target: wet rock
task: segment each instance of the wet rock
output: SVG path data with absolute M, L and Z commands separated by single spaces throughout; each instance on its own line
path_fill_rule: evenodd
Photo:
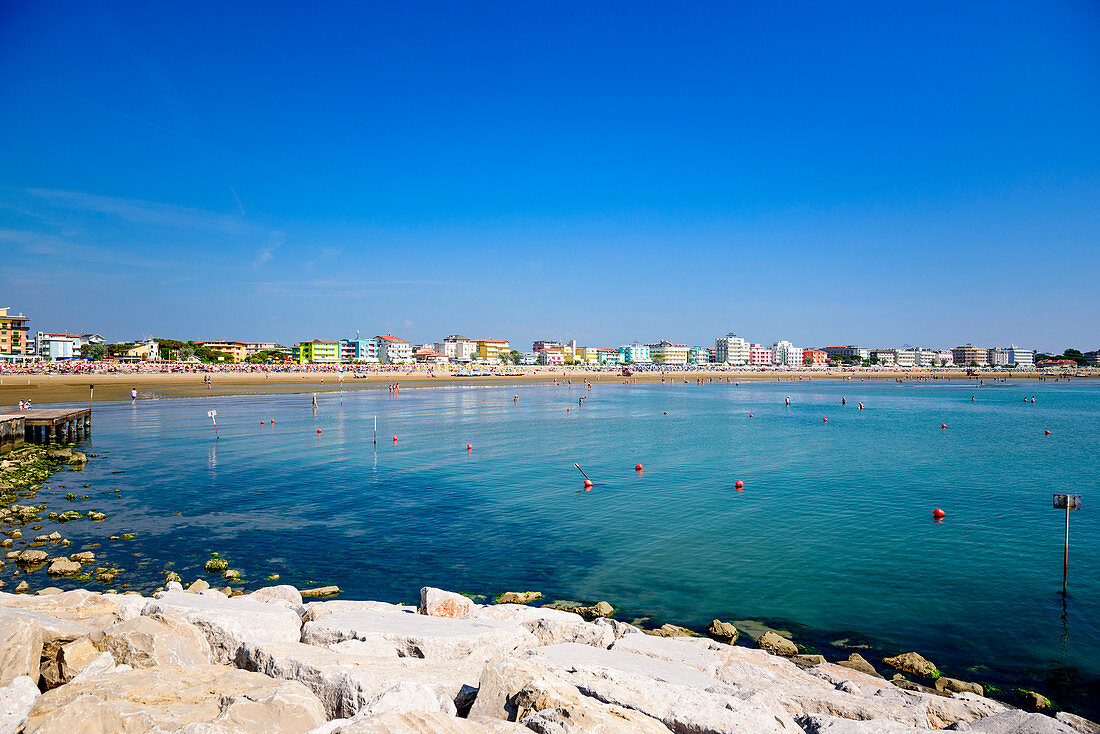
M 470 599 L 459 594 L 432 587 L 423 587 L 420 591 L 420 604 L 418 612 L 423 615 L 451 618 L 461 618 L 469 615 L 473 608 L 473 603 Z
M 909 652 L 894 657 L 884 658 L 882 662 L 905 673 L 925 678 L 934 678 L 938 676 L 939 672 L 935 665 L 916 652 Z
M 24 579 L 16 585 L 15 590 L 16 593 L 24 593 L 28 591 L 30 587 L 28 583 Z
M 852 653 L 846 661 L 838 661 L 836 664 L 843 667 L 847 667 L 864 673 L 873 676 L 882 677 L 869 662 L 858 653 Z
M 272 679 L 258 674 L 220 666 L 194 666 L 189 668 L 161 668 L 153 670 L 120 670 L 73 682 L 44 694 L 33 705 L 28 716 L 25 734 L 70 734 L 77 731 L 121 732 L 156 731 L 261 731 L 273 734 L 298 734 L 320 725 L 325 719 L 320 702 L 302 684 Z
M 173 581 L 168 581 L 163 589 L 166 591 L 184 591 L 183 586 L 179 582 Z
M 816 654 L 798 654 L 800 655 L 795 655 L 790 658 L 793 662 L 801 667 L 810 667 L 825 663 L 826 659 L 822 655 Z
M 31 707 L 40 694 L 39 690 L 32 679 L 26 676 L 19 676 L 6 686 L 0 689 L 0 733 L 11 734 L 21 731 Z
M 415 657 L 433 659 L 465 659 L 484 661 L 494 656 L 536 646 L 539 642 L 530 632 L 514 624 L 488 619 L 451 619 L 415 614 L 411 609 L 406 612 L 338 612 L 304 624 L 302 628 L 301 641 L 308 644 L 327 646 L 346 640 L 359 640 L 392 647 L 400 657 Z
M 572 602 L 564 601 L 556 601 L 547 607 L 574 613 L 579 615 L 583 618 L 590 621 L 600 618 L 609 617 L 614 613 L 615 609 L 611 604 L 605 601 L 601 601 L 591 606 L 586 606 Z
M 200 630 L 207 639 L 216 662 L 227 663 L 231 661 L 238 647 L 245 642 L 293 642 L 299 639 L 301 627 L 300 618 L 296 613 L 280 605 L 259 603 L 245 598 L 225 599 L 183 592 L 162 592 L 157 599 L 148 602 L 142 611 L 142 616 L 152 616 L 177 614 Z
M 240 571 L 232 569 L 228 569 L 223 572 L 222 576 L 226 579 L 240 579 Z
M 740 634 L 736 626 L 731 623 L 715 619 L 710 624 L 707 631 L 709 636 L 713 639 L 726 644 L 735 644 Z
M 300 590 L 300 595 L 304 597 L 323 598 L 338 595 L 340 591 L 339 587 L 334 585 L 330 585 L 308 589 L 304 589 Z
M 32 565 L 45 563 L 49 559 L 49 555 L 44 551 L 36 549 L 26 549 L 19 552 L 14 559 L 18 565 Z
M 1048 711 L 1051 707 L 1051 703 L 1049 699 L 1037 692 L 1024 690 L 1019 693 L 1020 697 L 1025 707 L 1033 711 Z
M 765 650 L 771 654 L 786 657 L 790 657 L 798 654 L 798 646 L 790 640 L 781 636 L 773 631 L 767 631 L 756 640 L 755 648 Z
M 228 569 L 228 563 L 226 560 L 218 558 L 211 558 L 204 563 L 204 571 L 215 573 L 221 573 Z
M 56 559 L 49 566 L 47 572 L 49 576 L 71 576 L 80 573 L 82 567 L 80 563 L 66 559 Z
M 187 592 L 196 593 L 209 589 L 210 589 L 210 584 L 203 579 L 198 579 L 187 587 Z
M 535 591 L 529 591 L 525 592 L 506 592 L 497 597 L 496 603 L 501 604 L 526 604 L 532 601 L 542 598 L 542 593 Z
M 944 676 L 936 679 L 934 687 L 936 691 L 943 691 L 955 693 L 968 692 L 973 693 L 979 696 L 984 696 L 984 689 L 980 684 L 964 681 Z

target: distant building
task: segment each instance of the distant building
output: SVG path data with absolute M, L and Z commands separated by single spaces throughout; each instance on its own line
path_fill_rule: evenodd
M 243 342 L 233 341 L 198 341 L 194 343 L 198 346 L 227 354 L 230 362 L 237 363 L 244 361 L 248 357 L 247 344 Z
M 28 344 L 28 330 L 27 323 L 30 319 L 21 313 L 17 316 L 9 314 L 10 307 L 0 307 L 0 361 L 27 361 L 35 357 Z
M 650 354 L 650 350 L 648 346 L 634 342 L 633 344 L 621 346 L 618 350 L 618 362 L 625 364 L 649 364 L 652 362 Z
M 557 347 L 548 347 L 536 351 L 538 363 L 542 365 L 556 366 L 563 365 L 565 361 L 564 353 L 562 349 Z
M 538 355 L 532 351 L 528 353 L 522 353 L 520 360 L 520 364 L 525 365 L 534 365 L 538 363 Z
M 380 363 L 393 365 L 402 364 L 411 364 L 413 360 L 412 349 L 409 342 L 392 335 L 377 335 L 374 340 L 377 345 L 377 356 Z
M 1085 352 L 1083 355 L 1090 366 L 1096 366 L 1100 365 L 1100 350 L 1092 350 L 1094 351 Z
M 510 355 L 510 343 L 506 340 L 491 338 L 485 338 L 483 339 L 473 339 L 477 346 L 477 359 L 486 362 L 500 362 L 504 356 Z
M 654 364 L 680 366 L 687 364 L 689 348 L 686 344 L 675 344 L 665 340 L 655 344 L 645 345 L 648 347 L 650 359 Z
M 465 363 L 472 362 L 477 356 L 477 343 L 458 333 L 444 338 L 442 342 L 435 343 L 434 348 L 436 352 L 446 355 L 452 362 Z
M 135 360 L 142 361 L 159 361 L 160 357 L 160 352 L 159 343 L 153 339 L 134 342 L 132 346 L 125 350 L 121 356 Z
M 104 344 L 106 341 L 104 337 L 96 333 L 83 333 L 76 336 L 81 346 L 92 344 Z
M 715 347 L 715 362 L 731 365 L 742 365 L 750 363 L 750 345 L 748 341 L 731 333 L 716 340 Z
M 300 364 L 337 364 L 340 360 L 340 346 L 339 342 L 332 340 L 315 339 L 299 343 L 294 349 L 294 361 Z
M 277 343 L 271 342 L 249 342 L 245 344 L 246 358 L 261 352 L 282 352 L 289 351 L 289 349 Z
M 710 364 L 710 354 L 711 350 L 706 347 L 700 346 L 694 346 L 689 349 L 687 359 L 688 364 L 697 366 Z
M 824 347 L 824 350 L 829 357 L 857 357 L 861 360 L 870 360 L 870 349 L 851 345 L 835 345 Z
M 1034 367 L 1034 351 L 1029 349 L 1023 349 L 1012 345 L 1006 348 L 1008 361 L 1007 364 L 1019 367 Z
M 754 343 L 750 345 L 750 359 L 749 364 L 753 366 L 764 366 L 774 364 L 774 355 L 771 348 Z
M 450 361 L 448 356 L 438 352 L 426 345 L 422 345 L 413 353 L 414 361 L 418 364 L 441 365 L 447 365 Z
M 378 349 L 378 342 L 374 339 L 368 339 L 357 338 L 340 340 L 340 358 L 343 363 L 379 364 Z
M 988 365 L 988 349 L 976 347 L 970 344 L 966 344 L 955 348 L 951 350 L 954 364 L 961 366 L 969 366 L 973 364 L 980 366 Z
M 788 341 L 782 340 L 775 343 L 772 348 L 774 362 L 778 365 L 784 365 L 792 367 L 802 366 L 802 349 L 794 346 Z
M 953 352 L 949 350 L 934 350 L 935 357 L 939 364 L 943 366 L 951 365 L 954 363 Z
M 544 349 L 553 349 L 564 350 L 565 344 L 558 340 L 551 340 L 543 339 L 541 340 L 535 340 L 532 345 L 532 351 L 537 352 Z
M 807 366 L 823 366 L 827 364 L 828 360 L 828 355 L 823 350 L 804 348 L 802 351 L 803 364 Z
M 80 340 L 77 335 L 67 334 L 52 334 L 41 332 L 37 332 L 35 340 L 35 353 L 42 359 L 48 361 L 63 361 L 80 357 Z
M 870 351 L 869 359 L 875 361 L 879 364 L 885 366 L 894 366 L 896 363 L 896 354 L 894 349 L 876 349 Z

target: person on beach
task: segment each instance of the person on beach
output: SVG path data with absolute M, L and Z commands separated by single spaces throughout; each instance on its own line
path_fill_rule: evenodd
M 316 394 L 312 394 L 312 406 L 313 410 L 317 410 L 317 399 Z
M 134 387 L 131 391 L 132 405 L 136 403 L 137 395 L 137 391 Z

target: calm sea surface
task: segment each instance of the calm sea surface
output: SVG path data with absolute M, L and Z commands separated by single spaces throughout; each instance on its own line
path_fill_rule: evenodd
M 151 591 L 169 567 L 191 581 L 216 550 L 256 588 L 272 573 L 291 584 L 338 584 L 346 597 L 412 602 L 423 584 L 481 595 L 536 588 L 549 599 L 610 600 L 624 619 L 643 617 L 703 628 L 714 618 L 768 620 L 830 656 L 867 643 L 877 655 L 917 649 L 954 677 L 1002 683 L 1025 680 L 1095 715 L 1100 657 L 1100 486 L 1100 383 L 986 383 L 799 382 L 708 384 L 528 386 L 377 390 L 319 394 L 315 413 L 309 395 L 225 397 L 96 404 L 90 450 L 98 455 L 81 474 L 59 473 L 43 496 L 51 508 L 102 509 L 109 520 L 64 525 L 75 550 L 100 541 L 99 554 L 128 569 L 118 580 Z M 1082 493 L 1084 509 L 1071 514 L 1070 597 L 1061 599 L 1064 512 L 1052 509 L 1052 492 Z M 596 482 L 585 492 L 574 461 Z M 216 409 L 221 439 L 215 442 L 209 409 Z M 105 541 L 105 535 L 134 532 L 134 540 Z M 69 503 L 61 497 L 71 490 L 92 498 Z M 942 524 L 931 521 L 937 506 L 948 513 Z

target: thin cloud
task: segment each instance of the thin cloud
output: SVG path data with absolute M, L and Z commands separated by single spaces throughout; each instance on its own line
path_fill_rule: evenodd
M 98 195 L 85 193 L 33 188 L 27 191 L 33 196 L 65 208 L 113 215 L 131 223 L 192 230 L 197 229 L 234 234 L 264 230 L 246 222 L 240 217 L 156 202 Z
M 133 255 L 114 248 L 94 246 L 75 242 L 64 237 L 31 231 L 6 229 L 0 228 L 0 242 L 8 242 L 18 246 L 25 254 L 56 258 L 58 257 L 95 263 L 140 268 L 156 268 L 175 267 L 182 264 L 176 261 L 163 260 Z

